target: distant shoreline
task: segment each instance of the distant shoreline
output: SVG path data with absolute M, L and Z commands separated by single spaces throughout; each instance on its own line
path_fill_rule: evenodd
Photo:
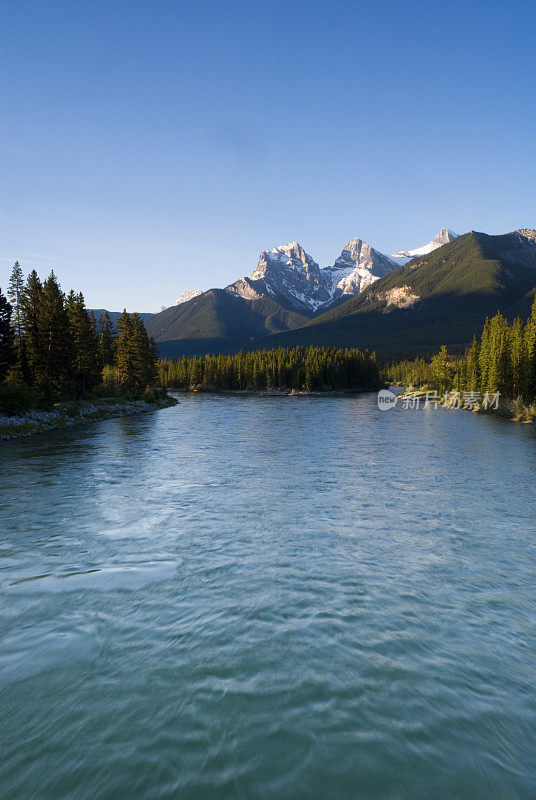
M 99 421 L 159 410 L 176 405 L 178 401 L 174 398 L 167 395 L 163 398 L 158 398 L 153 402 L 143 400 L 127 400 L 116 398 L 109 400 L 64 404 L 50 411 L 44 411 L 36 409 L 12 416 L 5 415 L 0 413 L 0 441 L 4 441 L 21 438 L 25 438 L 33 435 Z
M 321 391 L 307 390 L 285 389 L 261 389 L 257 390 L 253 389 L 221 389 L 212 387 L 206 388 L 179 388 L 171 387 L 166 387 L 166 391 L 170 391 L 178 394 L 209 394 L 230 396 L 254 396 L 277 397 L 296 397 L 300 396 L 307 397 L 334 397 L 338 396 L 343 397 L 353 397 L 365 394 L 377 394 L 379 389 L 367 389 L 355 391 L 341 391 L 333 390 Z M 381 386 L 378 388 L 385 388 Z

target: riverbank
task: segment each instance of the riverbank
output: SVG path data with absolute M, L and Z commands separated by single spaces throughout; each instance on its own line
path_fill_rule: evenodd
M 170 407 L 177 404 L 178 400 L 168 395 L 155 396 L 150 400 L 129 400 L 122 398 L 112 398 L 89 402 L 78 402 L 58 404 L 53 410 L 45 411 L 35 409 L 16 415 L 10 416 L 0 413 L 0 440 L 6 440 L 25 437 L 44 432 L 108 419 L 153 411 Z
M 482 398 L 468 397 L 472 393 L 453 391 L 448 392 L 436 398 L 430 398 L 437 393 L 433 390 L 425 387 L 417 389 L 408 386 L 398 397 L 403 398 L 412 398 L 426 403 L 427 395 L 431 404 L 450 409 L 464 410 L 484 414 L 493 414 L 517 423 L 536 423 L 536 404 L 527 405 L 520 399 L 500 398 L 497 403 L 490 401 L 483 403 Z M 480 394 L 474 391 L 473 395 Z

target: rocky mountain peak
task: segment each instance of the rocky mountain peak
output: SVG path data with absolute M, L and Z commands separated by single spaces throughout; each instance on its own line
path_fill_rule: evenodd
M 320 267 L 304 249 L 296 241 L 273 248 L 271 251 L 262 251 L 259 257 L 258 265 L 251 276 L 252 280 L 266 279 L 270 273 L 279 273 L 283 270 L 301 274 L 305 280 L 318 280 L 320 272 Z
M 450 230 L 443 227 L 434 237 L 429 243 L 420 247 L 410 250 L 401 250 L 391 256 L 398 264 L 402 264 L 414 257 L 428 254 L 439 247 L 450 242 L 457 237 L 457 234 Z
M 518 229 L 517 232 L 518 233 L 535 243 L 536 243 L 536 229 L 530 229 L 525 228 L 521 229 Z
M 448 229 L 443 227 L 433 239 L 431 243 L 436 245 L 438 247 L 448 243 L 455 238 L 457 238 L 457 234 L 452 231 Z
M 392 269 L 394 264 L 388 257 L 373 248 L 361 239 L 357 237 L 346 243 L 340 255 L 334 263 L 333 268 L 335 269 L 352 265 L 370 268 L 380 264 L 381 261 L 387 267 Z
M 389 257 L 376 250 L 358 237 L 346 243 L 340 255 L 331 267 L 326 268 L 325 272 L 331 274 L 332 281 L 331 292 L 333 299 L 345 295 L 352 296 L 360 292 L 369 285 L 392 270 L 396 265 Z

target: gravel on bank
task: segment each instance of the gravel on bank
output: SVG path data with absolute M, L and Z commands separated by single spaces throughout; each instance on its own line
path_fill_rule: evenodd
M 143 400 L 135 400 L 118 402 L 114 400 L 82 403 L 64 404 L 50 411 L 33 410 L 14 416 L 10 416 L 0 413 L 0 440 L 5 440 L 30 436 L 34 434 L 97 421 L 147 412 L 169 407 L 179 402 L 173 398 L 167 396 L 156 403 Z

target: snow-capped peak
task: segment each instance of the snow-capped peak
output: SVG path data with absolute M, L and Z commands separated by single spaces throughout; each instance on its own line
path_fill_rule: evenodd
M 294 271 L 303 275 L 308 280 L 311 276 L 315 276 L 319 273 L 320 269 L 318 265 L 312 258 L 296 241 L 287 244 L 275 247 L 270 251 L 262 251 L 256 268 L 251 275 L 252 280 L 264 279 L 270 273 L 275 271 L 279 272 L 281 269 Z
M 428 244 L 412 250 L 401 250 L 391 256 L 391 258 L 396 260 L 397 263 L 401 264 L 406 262 L 412 258 L 419 256 L 426 255 L 445 244 L 449 243 L 459 235 L 450 230 L 443 227 Z
M 186 302 L 202 294 L 202 289 L 186 289 L 175 302 L 174 305 L 176 306 Z
M 438 246 L 448 243 L 459 235 L 449 229 L 443 227 L 433 239 L 432 243 Z
M 331 274 L 332 282 L 331 292 L 333 300 L 342 295 L 354 296 L 363 290 L 372 283 L 392 270 L 396 265 L 389 257 L 378 251 L 362 240 L 357 237 L 346 243 L 340 255 L 331 267 L 327 267 L 323 272 Z
M 296 241 L 261 252 L 257 266 L 249 278 L 243 278 L 227 287 L 227 291 L 240 295 L 245 299 L 254 299 L 266 294 L 283 302 L 289 302 L 302 311 L 316 311 L 329 306 L 344 295 L 348 297 L 355 295 L 396 266 L 392 260 L 356 237 L 347 243 L 333 266 L 321 268 Z

